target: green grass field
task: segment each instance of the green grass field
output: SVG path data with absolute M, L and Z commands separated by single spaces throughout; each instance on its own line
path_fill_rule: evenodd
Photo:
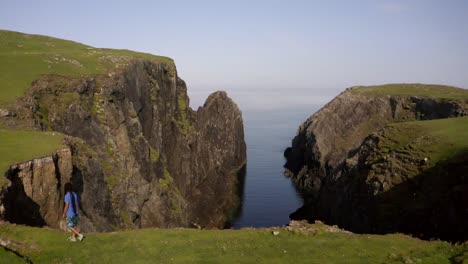
M 357 86 L 351 87 L 351 92 L 355 94 L 371 96 L 413 96 L 433 98 L 451 100 L 468 100 L 468 90 L 455 87 L 440 85 L 418 84 L 385 84 L 387 85 L 367 86 Z
M 11 164 L 22 162 L 37 158 L 43 157 L 51 154 L 56 150 L 64 146 L 61 143 L 64 136 L 59 133 L 27 131 L 23 131 L 9 130 L 0 128 L 0 187 L 4 185 L 7 179 L 3 175 Z
M 87 234 L 83 242 L 66 242 L 67 233 L 56 230 L 1 224 L 0 229 L 0 237 L 24 244 L 14 249 L 34 263 L 438 263 L 436 264 L 449 263 L 455 258 L 461 259 L 468 248 L 461 245 L 452 245 L 446 242 L 436 241 L 429 242 L 398 234 L 388 235 L 363 235 L 320 232 L 315 235 L 287 231 L 286 229 L 274 228 L 281 232 L 275 237 L 270 229 L 214 230 L 174 229 L 147 229 L 107 233 Z M 5 259 L 12 261 L 17 257 L 8 252 L 0 251 L 0 263 Z
M 0 105 L 13 102 L 17 98 L 23 95 L 25 90 L 29 88 L 32 82 L 37 79 L 42 75 L 49 74 L 56 74 L 65 76 L 78 77 L 84 75 L 105 74 L 108 70 L 117 68 L 134 58 L 141 58 L 156 61 L 167 64 L 175 71 L 175 65 L 172 59 L 165 57 L 125 50 L 119 50 L 95 48 L 75 42 L 66 40 L 58 39 L 46 36 L 33 35 L 10 31 L 0 30 Z
M 388 151 L 397 151 L 401 153 L 406 153 L 414 157 L 429 158 L 429 164 L 435 165 L 437 162 L 449 159 L 457 155 L 468 151 L 468 117 L 462 117 L 458 118 L 453 118 L 422 121 L 416 121 L 390 124 L 385 129 L 384 134 L 379 143 L 379 147 Z

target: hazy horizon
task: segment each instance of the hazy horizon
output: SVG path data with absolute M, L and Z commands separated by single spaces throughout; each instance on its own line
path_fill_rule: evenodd
M 193 108 L 202 103 L 208 94 L 217 90 L 225 90 L 244 109 L 272 109 L 289 104 L 300 105 L 324 103 L 349 86 L 394 83 L 422 83 L 441 84 L 468 88 L 468 26 L 468 1 L 456 0 L 451 1 L 393 0 L 333 1 L 240 1 L 233 2 L 217 1 L 176 1 L 92 2 L 87 0 L 73 3 L 61 1 L 7 1 L 0 2 L 0 28 L 4 29 L 67 39 L 98 47 L 128 49 L 171 57 L 175 60 L 179 75 L 186 81 Z

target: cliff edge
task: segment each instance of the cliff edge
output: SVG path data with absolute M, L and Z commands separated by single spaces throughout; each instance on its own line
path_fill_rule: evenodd
M 292 214 L 292 218 L 318 219 L 357 232 L 372 232 L 377 233 L 404 232 L 425 238 L 440 238 L 457 241 L 467 239 L 465 196 L 462 191 L 467 189 L 466 172 L 460 169 L 466 166 L 466 154 L 468 150 L 468 139 L 465 134 L 468 122 L 463 116 L 468 115 L 468 90 L 436 85 L 410 84 L 394 84 L 389 85 L 349 88 L 313 115 L 300 126 L 290 148 L 285 151 L 287 162 L 285 166 L 287 175 L 300 187 L 309 193 L 303 208 Z
M 20 129 L 25 130 L 52 131 L 63 137 L 61 150 L 54 154 L 14 163 L 4 173 L 8 180 L 0 194 L 0 217 L 11 222 L 35 225 L 59 226 L 59 215 L 63 205 L 63 186 L 68 180 L 73 183 L 81 199 L 81 213 L 83 228 L 87 231 L 106 231 L 124 228 L 199 226 L 209 228 L 222 228 L 240 204 L 236 186 L 246 161 L 246 151 L 241 110 L 224 92 L 217 92 L 209 96 L 204 105 L 195 111 L 190 108 L 185 82 L 179 78 L 173 61 L 168 58 L 117 50 L 97 49 L 77 43 L 39 36 L 8 32 L 0 32 L 11 38 L 12 45 L 17 42 L 18 57 L 22 55 L 22 49 L 38 49 L 34 56 L 44 55 L 36 59 L 45 59 L 45 67 L 34 70 L 39 73 L 43 71 L 14 103 L 3 104 L 4 111 L 10 113 L 0 118 L 0 124 L 10 130 Z M 19 208 L 31 208 L 31 217 L 18 212 Z M 51 53 L 54 58 L 47 60 Z M 28 46 L 33 41 L 35 45 Z

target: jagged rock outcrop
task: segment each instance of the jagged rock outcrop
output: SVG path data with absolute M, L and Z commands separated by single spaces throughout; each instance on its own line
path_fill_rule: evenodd
M 342 172 L 343 176 L 338 179 L 334 190 L 330 190 L 329 199 L 326 203 L 322 201 L 315 205 L 323 216 L 328 215 L 330 220 L 344 227 L 348 227 L 358 232 L 369 232 L 378 233 L 401 232 L 411 234 L 426 239 L 438 238 L 451 241 L 462 242 L 468 238 L 468 214 L 467 210 L 468 196 L 468 149 L 455 154 L 448 159 L 442 160 L 433 165 L 427 155 L 431 154 L 420 150 L 435 143 L 439 138 L 414 134 L 411 141 L 404 147 L 390 151 L 384 147 L 389 141 L 395 139 L 388 134 L 394 134 L 394 127 L 387 127 L 369 136 L 354 155 L 346 161 Z M 464 118 L 460 122 L 468 122 L 468 118 Z M 332 202 L 333 206 L 331 209 L 328 202 Z M 334 209 L 336 213 L 330 212 Z
M 364 94 L 359 92 L 358 88 L 351 88 L 342 93 L 303 123 L 299 128 L 297 134 L 292 143 L 292 147 L 285 150 L 286 164 L 286 174 L 301 188 L 309 193 L 304 206 L 291 215 L 295 218 L 319 219 L 331 224 L 336 224 L 356 232 L 375 232 L 380 233 L 401 231 L 419 235 L 430 228 L 417 229 L 414 219 L 432 216 L 432 222 L 442 225 L 441 219 L 435 220 L 435 214 L 419 212 L 418 218 L 415 211 L 407 218 L 401 217 L 399 209 L 406 207 L 405 203 L 399 203 L 395 210 L 383 214 L 375 212 L 384 211 L 390 205 L 395 206 L 397 196 L 389 195 L 388 189 L 395 190 L 405 185 L 421 188 L 424 184 L 419 181 L 415 184 L 412 179 L 416 176 L 421 179 L 431 179 L 424 182 L 436 182 L 440 185 L 445 179 L 422 176 L 423 167 L 410 176 L 401 176 L 399 181 L 384 180 L 386 173 L 401 175 L 408 175 L 406 169 L 396 172 L 392 163 L 371 168 L 366 158 L 373 153 L 373 158 L 377 148 L 370 148 L 372 140 L 371 134 L 380 130 L 390 123 L 417 120 L 425 120 L 464 116 L 468 114 L 468 100 L 457 100 L 442 99 L 420 96 L 405 96 Z M 466 180 L 466 174 L 454 175 L 455 179 L 445 181 L 446 190 L 441 188 L 432 198 L 443 197 L 446 202 L 455 197 L 461 198 L 459 192 L 450 199 L 446 197 L 454 187 L 449 182 Z M 433 232 L 421 237 L 443 237 L 442 232 Z M 437 207 L 428 201 L 425 209 Z M 432 191 L 424 188 L 419 194 Z M 451 224 L 460 223 L 452 218 Z M 457 161 L 458 166 L 467 161 Z M 408 160 L 399 162 L 404 166 Z M 376 192 L 377 185 L 383 189 Z M 459 211 L 456 217 L 461 220 Z M 446 234 L 447 239 L 454 238 Z M 409 192 L 400 197 L 406 197 Z M 415 87 L 408 85 L 408 89 Z M 422 157 L 418 157 L 418 164 Z M 411 224 L 408 219 L 413 219 Z M 459 204 L 456 210 L 460 210 Z M 452 229 L 451 234 L 456 232 Z
M 2 217 L 16 223 L 22 224 L 43 225 L 48 224 L 49 226 L 58 228 L 63 206 L 63 185 L 71 179 L 73 167 L 72 169 L 71 151 L 68 149 L 61 149 L 51 156 L 37 159 L 27 162 L 11 166 L 5 174 L 10 183 L 1 194 L 2 205 L 0 205 L 0 213 Z
M 8 126 L 26 127 L 57 131 L 69 136 L 66 143 L 69 147 L 71 155 L 71 170 L 57 176 L 54 172 L 61 170 L 51 166 L 45 178 L 55 179 L 49 192 L 54 193 L 53 204 L 42 196 L 37 199 L 26 193 L 38 206 L 39 214 L 48 226 L 57 227 L 56 216 L 49 207 L 55 209 L 63 194 L 56 181 L 61 184 L 70 179 L 75 185 L 82 200 L 82 210 L 87 219 L 86 229 L 96 231 L 124 228 L 189 226 L 196 224 L 207 228 L 222 227 L 228 222 L 230 213 L 239 205 L 239 198 L 236 192 L 241 171 L 246 161 L 246 150 L 241 112 L 233 101 L 223 92 L 217 92 L 209 96 L 204 105 L 195 112 L 190 108 L 185 83 L 178 77 L 174 67 L 153 61 L 134 59 L 126 65 L 104 75 L 80 78 L 47 75 L 34 82 L 31 89 L 18 102 L 13 115 L 7 116 L 3 123 Z M 7 174 L 9 179 L 18 179 L 29 173 L 12 166 Z M 12 181 L 4 197 L 21 186 Z M 8 217 L 12 210 L 4 200 L 6 220 L 17 219 Z M 36 174 L 32 173 L 29 177 L 33 179 Z M 44 159 L 53 161 L 53 157 Z M 29 223 L 26 218 L 22 223 Z M 34 187 L 32 193 L 38 191 Z

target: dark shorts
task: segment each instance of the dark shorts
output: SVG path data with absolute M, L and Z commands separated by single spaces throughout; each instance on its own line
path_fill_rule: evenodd
M 78 222 L 78 216 L 68 216 L 66 219 L 67 226 L 69 227 L 73 227 L 77 226 Z

